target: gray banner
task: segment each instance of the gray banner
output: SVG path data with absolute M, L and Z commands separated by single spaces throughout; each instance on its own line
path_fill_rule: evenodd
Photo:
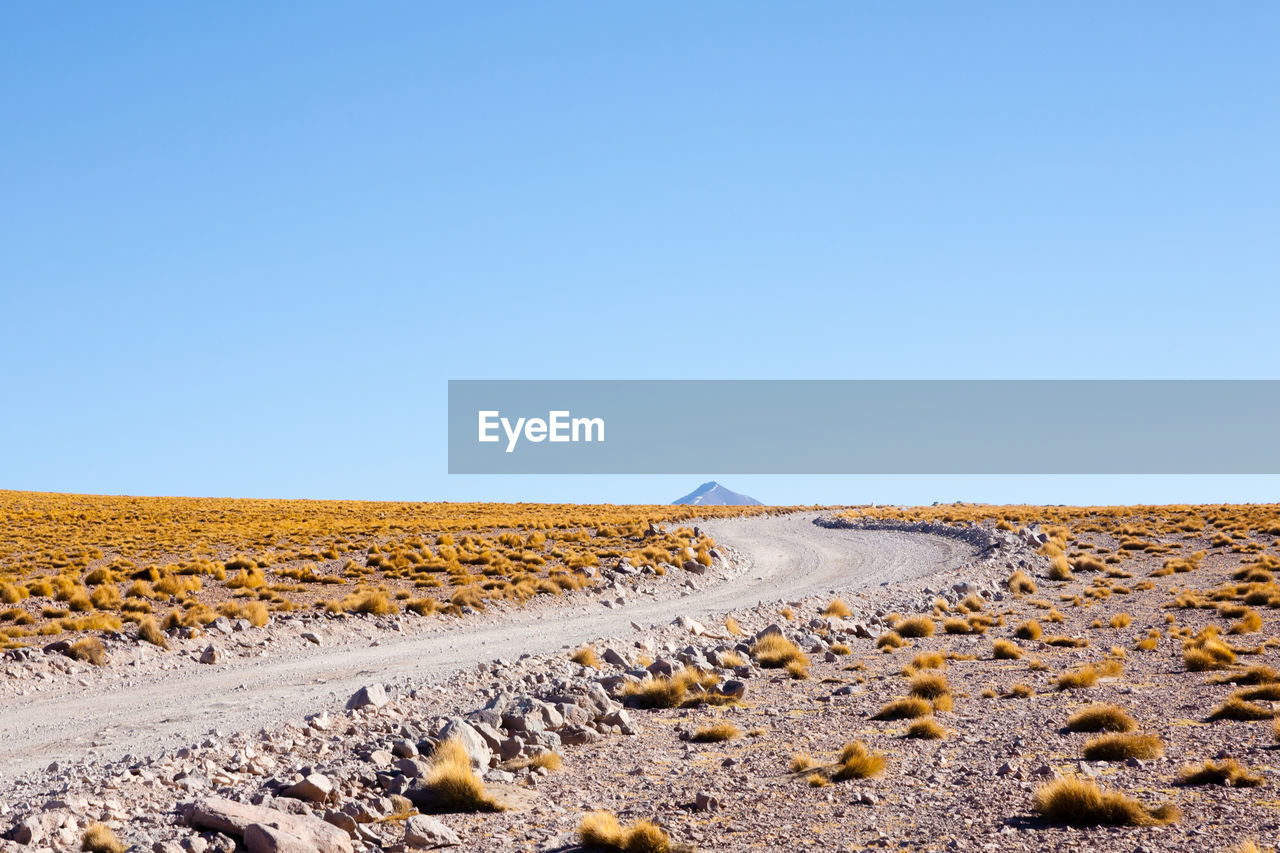
M 1044 381 L 1007 380 L 690 381 L 456 380 L 449 382 L 449 473 L 582 474 L 1280 474 L 1280 380 Z

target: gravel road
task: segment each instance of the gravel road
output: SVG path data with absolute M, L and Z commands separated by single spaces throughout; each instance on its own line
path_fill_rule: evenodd
M 274 652 L 269 657 L 238 659 L 216 666 L 191 666 L 126 676 L 105 686 L 83 686 L 71 682 L 38 695 L 6 698 L 0 706 L 0 771 L 5 777 L 39 769 L 56 760 L 115 760 L 127 753 L 142 755 L 195 742 L 211 730 L 243 731 L 337 706 L 362 685 L 375 681 L 432 682 L 478 662 L 528 653 L 544 653 L 604 637 L 624 637 L 635 632 L 630 623 L 664 624 L 680 614 L 698 618 L 768 602 L 905 581 L 961 565 L 972 557 L 975 549 L 965 543 L 931 535 L 889 531 L 833 530 L 814 526 L 812 513 L 786 516 L 719 520 L 700 525 L 720 542 L 733 546 L 752 562 L 741 577 L 680 598 L 675 590 L 656 599 L 642 598 L 615 610 L 605 609 L 593 598 L 533 613 L 510 612 L 499 617 L 449 624 L 434 632 L 406 637 L 385 631 L 376 645 L 355 642 Z

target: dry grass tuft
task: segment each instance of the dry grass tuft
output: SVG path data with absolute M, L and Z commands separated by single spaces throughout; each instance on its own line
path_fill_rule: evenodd
M 469 756 L 458 738 L 451 738 L 438 746 L 430 755 L 430 769 L 427 775 L 424 787 L 433 805 L 445 810 L 471 812 L 497 812 L 505 809 L 488 794 L 481 779 L 473 771 Z
M 879 636 L 876 642 L 876 647 L 887 652 L 893 651 L 906 645 L 906 640 L 899 634 L 893 631 L 889 631 Z
M 1043 629 L 1038 621 L 1032 619 L 1019 625 L 1015 630 L 1015 636 L 1020 639 L 1033 641 L 1040 639 L 1043 634 Z
M 1180 770 L 1178 783 L 1185 786 L 1218 785 L 1233 787 L 1256 787 L 1265 784 L 1265 779 L 1261 775 L 1249 770 L 1234 759 L 1229 758 L 1219 762 L 1205 761 L 1198 765 L 1189 765 Z
M 950 686 L 945 676 L 937 672 L 926 672 L 914 676 L 910 682 L 910 694 L 931 701 L 943 695 L 950 694 Z
M 1060 675 L 1055 683 L 1058 690 L 1079 689 L 1089 688 L 1096 685 L 1099 677 L 1097 669 L 1094 665 L 1088 664 Z
M 1068 730 L 1074 732 L 1129 732 L 1137 729 L 1137 723 L 1125 710 L 1116 705 L 1099 703 L 1090 705 L 1078 711 L 1069 718 L 1066 724 Z
M 843 618 L 847 618 L 853 613 L 849 608 L 841 599 L 837 598 L 830 602 L 822 612 L 823 616 Z
M 1151 826 L 1171 823 L 1180 817 L 1180 812 L 1171 804 L 1150 808 L 1131 798 L 1118 792 L 1102 790 L 1092 781 L 1075 777 L 1064 777 L 1047 784 L 1035 791 L 1035 808 L 1046 820 L 1056 823 L 1078 826 L 1112 825 L 1119 826 Z
M 933 740 L 946 738 L 947 733 L 945 729 L 931 717 L 917 720 L 910 725 L 906 733 L 906 738 Z
M 511 771 L 532 768 L 541 768 L 551 772 L 560 771 L 563 766 L 563 759 L 560 754 L 550 751 L 544 751 L 528 757 L 518 758 L 503 763 L 501 768 Z
M 802 651 L 791 641 L 779 634 L 768 634 L 758 640 L 751 646 L 750 655 L 764 668 L 782 668 L 795 661 L 806 662 L 805 656 Z
M 695 742 L 706 743 L 723 742 L 732 740 L 742 735 L 742 730 L 729 722 L 718 722 L 698 729 L 689 739 Z
M 936 626 L 933 620 L 926 616 L 920 615 L 899 620 L 893 624 L 893 632 L 901 637 L 912 638 L 926 638 L 932 636 L 936 630 Z
M 903 719 L 913 719 L 928 716 L 935 710 L 929 701 L 916 697 L 907 697 L 886 703 L 872 719 L 889 721 Z
M 1212 712 L 1207 719 L 1210 722 L 1221 720 L 1244 721 L 1255 721 L 1273 719 L 1275 715 L 1270 709 L 1247 701 L 1236 695 L 1232 695 Z
M 1092 738 L 1085 743 L 1082 749 L 1082 754 L 1085 759 L 1095 761 L 1120 761 L 1132 758 L 1146 760 L 1151 760 L 1161 757 L 1164 751 L 1163 743 L 1158 735 L 1139 733 L 1108 733 Z
M 584 667 L 601 668 L 601 662 L 594 649 L 590 646 L 585 646 L 578 649 L 570 656 L 570 660 Z
M 839 765 L 831 777 L 836 781 L 843 781 L 851 779 L 863 779 L 875 776 L 883 772 L 886 764 L 885 756 L 878 752 L 870 752 L 862 742 L 853 742 L 845 745 L 841 752 L 839 759 Z
M 1000 660 L 1014 660 L 1022 657 L 1023 653 L 1022 649 L 1015 643 L 1006 639 L 996 639 L 993 644 L 993 659 Z
M 685 667 L 670 676 L 655 677 L 636 683 L 625 685 L 621 695 L 632 700 L 637 706 L 645 708 L 676 708 L 683 704 L 691 691 L 706 691 L 716 684 L 715 676 L 693 668 Z
M 1033 579 L 1023 571 L 1017 569 L 1009 578 L 1007 582 L 1008 588 L 1013 595 L 1028 595 L 1036 593 L 1037 587 Z
M 82 838 L 81 850 L 91 853 L 125 853 L 126 845 L 119 840 L 111 829 L 103 823 L 96 822 L 89 825 Z
M 792 756 L 788 765 L 790 772 L 795 773 L 801 773 L 812 769 L 817 766 L 816 762 L 808 754 L 798 753 Z
M 65 654 L 76 660 L 89 663 L 94 666 L 104 666 L 107 662 L 105 650 L 100 640 L 95 637 L 85 637 L 72 643 Z
M 141 618 L 138 623 L 138 639 L 165 649 L 169 648 L 168 640 L 164 633 L 160 630 L 154 617 L 148 615 Z
M 619 853 L 668 853 L 673 849 L 669 837 L 660 827 L 650 821 L 638 821 L 625 827 L 620 824 L 616 816 L 606 811 L 597 811 L 583 818 L 578 827 L 578 834 L 582 846 L 588 849 L 611 851 Z

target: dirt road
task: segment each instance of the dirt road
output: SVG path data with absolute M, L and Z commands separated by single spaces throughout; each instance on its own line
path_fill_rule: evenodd
M 514 612 L 482 624 L 453 623 L 432 634 L 404 637 L 387 632 L 376 645 L 354 643 L 283 651 L 270 657 L 238 659 L 216 667 L 190 667 L 129 677 L 107 688 L 71 684 L 32 696 L 5 699 L 0 708 L 0 775 L 10 776 L 69 759 L 115 760 L 127 753 L 142 755 L 194 742 L 211 730 L 253 730 L 270 722 L 338 706 L 355 690 L 372 681 L 426 683 L 482 661 L 550 651 L 603 637 L 624 637 L 635 632 L 630 623 L 666 623 L 680 614 L 698 618 L 768 602 L 907 580 L 959 565 L 974 555 L 972 547 L 961 542 L 929 535 L 882 531 L 833 530 L 815 527 L 811 513 L 774 518 L 726 519 L 702 525 L 719 541 L 734 546 L 751 560 L 752 566 L 742 577 L 681 598 L 674 589 L 655 600 L 642 598 L 615 610 L 604 609 L 594 598 L 533 614 Z

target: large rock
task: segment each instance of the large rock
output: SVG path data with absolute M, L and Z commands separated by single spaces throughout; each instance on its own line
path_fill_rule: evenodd
M 373 684 L 363 687 L 352 696 L 346 704 L 346 708 L 353 710 L 370 706 L 380 708 L 387 704 L 388 699 L 382 684 Z
M 185 820 L 192 828 L 210 830 L 245 839 L 247 845 L 246 831 L 253 825 L 279 830 L 310 846 L 320 853 L 353 853 L 351 838 L 341 829 L 316 817 L 304 815 L 291 815 L 277 810 L 235 802 L 217 797 L 201 799 L 184 807 Z
M 318 847 L 290 833 L 262 824 L 252 824 L 246 828 L 243 841 L 249 853 L 316 853 Z
M 437 819 L 424 815 L 416 815 L 407 819 L 405 823 L 405 843 L 412 847 L 431 849 L 460 845 L 462 840 L 454 831 Z
M 326 800 L 333 790 L 333 785 L 327 777 L 318 773 L 312 773 L 297 783 L 289 787 L 283 791 L 283 796 L 314 802 L 322 802 Z

